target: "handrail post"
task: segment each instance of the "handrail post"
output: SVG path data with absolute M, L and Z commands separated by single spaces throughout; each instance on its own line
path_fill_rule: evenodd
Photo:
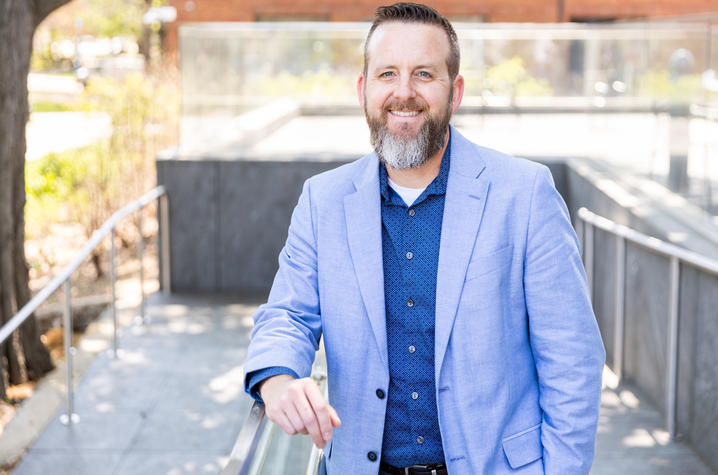
M 111 231 L 110 267 L 111 299 L 111 310 L 113 326 L 113 352 L 114 358 L 118 358 L 118 339 L 117 335 L 118 331 L 118 322 L 116 300 L 116 242 L 116 232 L 114 226 Z
M 594 225 L 585 220 L 585 227 L 584 232 L 586 241 L 585 252 L 585 267 L 589 290 L 589 296 L 592 302 L 593 300 L 593 282 L 594 260 Z
M 71 282 L 69 278 L 64 282 L 64 294 L 65 302 L 63 315 L 64 325 L 64 348 L 66 360 L 66 377 L 67 399 L 67 412 L 59 417 L 62 424 L 67 425 L 74 424 L 79 422 L 79 416 L 74 413 L 73 367 L 73 357 L 76 349 L 72 346 L 73 329 L 71 303 Z
M 80 251 L 71 262 L 67 265 L 46 285 L 35 295 L 14 315 L 0 327 L 0 344 L 6 341 L 18 327 L 30 317 L 42 303 L 70 279 L 72 274 L 97 248 L 104 241 L 108 234 L 112 234 L 112 254 L 111 263 L 113 268 L 111 273 L 112 283 L 112 302 L 113 321 L 115 325 L 115 354 L 117 353 L 116 320 L 116 310 L 115 279 L 116 275 L 115 266 L 115 225 L 122 219 L 147 205 L 151 201 L 166 195 L 166 189 L 162 186 L 158 186 L 138 199 L 113 214 L 92 236 L 82 247 Z M 167 243 L 164 247 L 167 253 L 167 257 L 164 262 L 165 267 L 169 270 L 169 247 Z M 169 215 L 165 197 L 165 215 L 168 224 Z M 165 288 L 169 289 L 169 271 L 164 274 L 168 280 Z M 165 241 L 169 243 L 168 230 Z
M 677 382 L 678 344 L 680 280 L 680 261 L 678 257 L 672 256 L 670 260 L 669 326 L 668 339 L 668 369 L 666 406 L 666 421 L 667 429 L 670 440 L 674 440 L 676 433 L 676 416 Z
M 617 377 L 619 386 L 623 378 L 623 360 L 625 333 L 625 290 L 626 268 L 626 241 L 624 237 L 616 235 L 616 265 L 615 288 L 615 322 L 614 345 L 614 366 L 613 370 Z
M 171 269 L 170 262 L 170 228 L 169 205 L 169 198 L 167 192 L 166 192 L 160 196 L 160 216 L 161 220 L 160 227 L 161 244 L 160 247 L 161 251 L 162 279 L 162 288 L 166 295 L 167 294 L 171 293 L 171 278 L 170 273 Z
M 143 209 L 139 209 L 138 222 L 139 241 L 138 246 L 139 268 L 139 274 L 140 296 L 141 297 L 138 317 L 136 320 L 138 324 L 144 324 L 146 320 L 146 311 L 144 285 L 144 262 L 143 258 L 144 252 L 143 219 Z

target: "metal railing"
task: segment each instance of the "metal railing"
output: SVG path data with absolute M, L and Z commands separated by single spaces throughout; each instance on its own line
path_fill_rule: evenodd
M 270 447 L 277 425 L 265 418 L 265 405 L 261 402 L 255 401 L 244 424 L 237 438 L 229 459 L 220 475 L 257 475 L 261 473 L 270 450 Z M 325 473 L 323 452 L 313 444 L 306 468 L 306 475 L 321 475 Z M 311 377 L 316 381 L 325 397 L 327 397 L 326 373 L 322 364 L 315 364 Z
M 591 294 L 593 296 L 594 280 L 594 229 L 596 228 L 616 236 L 615 291 L 614 311 L 615 313 L 613 369 L 620 383 L 623 378 L 625 335 L 625 293 L 626 271 L 626 243 L 629 242 L 670 259 L 670 290 L 668 296 L 669 321 L 667 346 L 668 352 L 665 417 L 667 430 L 670 438 L 674 440 L 676 433 L 676 412 L 677 386 L 679 307 L 680 276 L 682 262 L 718 276 L 718 261 L 644 234 L 595 214 L 584 208 L 579 208 L 578 217 L 582 225 L 580 229 L 586 273 Z
M 74 271 L 84 262 L 107 235 L 111 234 L 110 265 L 111 295 L 111 311 L 113 327 L 113 354 L 117 358 L 118 340 L 117 342 L 118 326 L 116 299 L 116 226 L 122 219 L 143 208 L 155 200 L 159 199 L 160 232 L 161 238 L 160 249 L 162 270 L 161 275 L 162 287 L 165 292 L 170 292 L 169 217 L 169 209 L 168 196 L 164 186 L 158 186 L 143 196 L 114 213 L 91 237 L 72 261 L 50 282 L 44 287 L 16 314 L 0 329 L 0 345 L 33 314 L 38 307 L 46 300 L 62 285 L 64 286 L 64 310 L 63 315 L 64 337 L 64 346 L 66 361 L 67 413 L 61 416 L 61 423 L 66 424 L 79 423 L 79 416 L 74 413 L 73 382 L 73 356 L 76 351 L 72 344 L 71 276 Z M 142 221 L 142 212 L 138 216 L 138 229 L 140 237 L 138 247 L 139 269 L 141 299 L 138 315 L 140 322 L 145 322 L 145 306 L 143 261 L 144 249 Z

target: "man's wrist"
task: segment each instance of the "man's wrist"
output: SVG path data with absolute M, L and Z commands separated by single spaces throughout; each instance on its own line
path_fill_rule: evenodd
M 258 383 L 257 390 L 260 396 L 264 401 L 264 395 L 262 391 L 266 386 L 267 383 L 269 383 L 268 389 L 270 389 L 276 384 L 297 379 L 293 376 L 289 374 L 284 373 L 271 376 Z

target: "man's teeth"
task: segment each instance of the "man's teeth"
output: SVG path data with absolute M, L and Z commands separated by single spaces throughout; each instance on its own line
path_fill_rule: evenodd
M 419 114 L 419 111 L 392 111 L 393 114 L 402 117 L 411 117 L 415 116 Z

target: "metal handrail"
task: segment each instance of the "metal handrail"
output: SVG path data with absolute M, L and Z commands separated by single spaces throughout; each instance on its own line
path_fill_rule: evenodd
M 240 431 L 227 464 L 221 471 L 221 475 L 255 475 L 261 473 L 266 458 L 268 454 L 273 433 L 277 426 L 265 417 L 265 405 L 261 402 L 255 401 Z M 313 445 L 306 470 L 307 475 L 318 475 L 323 467 L 323 457 L 322 450 Z M 311 377 L 316 381 L 325 397 L 327 397 L 326 372 L 315 363 Z
M 582 225 L 581 232 L 586 272 L 590 292 L 593 297 L 594 249 L 595 227 L 616 237 L 615 307 L 614 348 L 613 370 L 620 384 L 623 378 L 623 360 L 625 341 L 625 315 L 626 245 L 627 241 L 670 259 L 670 290 L 668 296 L 669 322 L 668 331 L 668 363 L 666 387 L 666 427 L 670 440 L 674 439 L 676 434 L 676 411 L 677 389 L 678 347 L 680 280 L 681 262 L 718 276 L 718 261 L 647 235 L 625 226 L 616 223 L 593 213 L 585 208 L 579 208 L 578 217 Z
M 623 225 L 614 222 L 604 217 L 598 215 L 585 208 L 579 208 L 578 215 L 582 221 L 602 230 L 621 237 L 629 241 L 656 252 L 667 257 L 677 257 L 681 261 L 715 274 L 718 274 L 718 260 L 706 257 L 697 253 L 642 233 Z
M 75 349 L 72 345 L 72 319 L 70 295 L 72 273 L 84 262 L 107 235 L 111 233 L 111 255 L 110 259 L 111 269 L 111 306 L 113 321 L 113 349 L 115 357 L 117 356 L 117 319 L 115 287 L 116 283 L 115 248 L 115 228 L 119 221 L 146 206 L 154 200 L 161 199 L 159 204 L 161 220 L 160 227 L 162 238 L 160 249 L 162 264 L 162 287 L 166 292 L 170 292 L 169 265 L 169 208 L 167 191 L 164 186 L 159 186 L 117 211 L 101 226 L 83 246 L 74 259 L 66 266 L 7 322 L 0 329 L 0 345 L 4 342 L 13 332 L 27 320 L 40 305 L 64 283 L 65 304 L 64 309 L 64 342 L 66 358 L 67 413 L 60 417 L 63 424 L 79 422 L 79 417 L 73 411 L 72 365 Z M 143 287 L 144 276 L 143 265 L 144 244 L 142 240 L 142 219 L 141 214 L 138 221 L 140 240 L 138 248 L 140 264 L 140 281 L 141 301 L 139 314 L 144 322 L 145 299 Z
M 259 447 L 260 439 L 268 420 L 265 417 L 265 408 L 263 403 L 259 401 L 255 401 L 246 420 L 241 429 L 234 446 L 229 461 L 222 471 L 222 475 L 230 475 L 244 474 L 248 473 L 253 460 L 257 452 L 266 452 L 266 447 Z

